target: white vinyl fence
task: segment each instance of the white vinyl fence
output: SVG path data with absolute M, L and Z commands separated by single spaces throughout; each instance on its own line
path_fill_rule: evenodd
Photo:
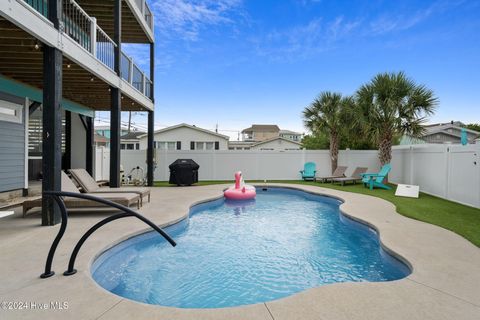
M 454 145 L 430 145 L 398 146 L 393 148 L 392 171 L 389 177 L 390 181 L 394 183 L 416 184 L 420 186 L 421 191 L 444 198 L 480 208 L 480 144 L 466 146 Z M 227 151 L 176 151 L 156 150 L 156 161 L 157 165 L 154 176 L 155 181 L 168 181 L 169 175 L 168 165 L 180 158 L 192 159 L 200 165 L 199 180 L 232 180 L 235 171 L 241 170 L 247 180 L 294 180 L 300 178 L 299 172 L 303 167 L 304 163 L 311 161 L 317 164 L 317 175 L 329 175 L 331 171 L 329 154 L 328 150 L 306 150 L 272 151 L 255 150 Z M 341 150 L 339 156 L 339 165 L 348 165 L 347 176 L 358 166 L 368 167 L 370 172 L 375 172 L 379 169 L 378 152 L 374 150 Z M 146 170 L 146 150 L 122 150 L 120 160 L 126 173 L 138 165 Z M 109 149 L 97 148 L 96 175 L 97 180 L 108 179 L 109 171 Z

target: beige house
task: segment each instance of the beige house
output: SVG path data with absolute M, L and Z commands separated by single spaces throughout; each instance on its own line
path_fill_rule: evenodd
M 277 150 L 283 151 L 286 150 L 299 150 L 303 149 L 301 143 L 293 141 L 292 140 L 280 137 L 276 137 L 271 139 L 266 140 L 256 143 L 252 144 L 250 147 L 251 150 L 268 150 L 272 151 Z
M 269 125 L 255 124 L 250 127 L 242 131 L 242 140 L 248 142 L 258 142 L 268 140 L 274 138 L 279 137 L 280 129 L 277 125 Z

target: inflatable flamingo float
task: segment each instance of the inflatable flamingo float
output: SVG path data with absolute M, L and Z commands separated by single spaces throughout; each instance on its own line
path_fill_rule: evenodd
M 231 187 L 224 191 L 225 198 L 235 200 L 243 200 L 254 199 L 256 196 L 256 190 L 254 186 L 246 185 L 243 180 L 242 174 L 240 171 L 235 173 L 235 185 Z

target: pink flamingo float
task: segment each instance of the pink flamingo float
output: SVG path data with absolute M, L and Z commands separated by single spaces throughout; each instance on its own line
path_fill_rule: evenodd
M 231 187 L 224 191 L 225 198 L 235 200 L 243 200 L 254 199 L 256 196 L 256 190 L 254 186 L 246 185 L 243 179 L 241 171 L 235 173 L 235 185 Z

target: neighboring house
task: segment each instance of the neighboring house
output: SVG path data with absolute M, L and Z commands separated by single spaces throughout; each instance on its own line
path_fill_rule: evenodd
M 246 129 L 242 130 L 242 140 L 248 142 L 258 142 L 275 138 L 279 136 L 280 130 L 277 125 L 269 125 L 253 124 L 252 126 Z
M 228 149 L 231 150 L 250 150 L 252 145 L 256 142 L 244 141 L 229 141 L 228 144 Z
M 95 133 L 94 138 L 94 142 L 96 147 L 102 147 L 109 148 L 110 143 L 108 142 L 111 141 L 107 137 L 99 135 Z
M 215 132 L 184 123 L 158 130 L 154 132 L 154 148 L 162 150 L 227 150 L 229 137 Z M 143 150 L 147 148 L 147 134 L 139 135 L 140 149 Z
M 424 140 L 417 138 L 412 137 L 408 135 L 403 135 L 400 140 L 398 144 L 401 145 L 409 145 L 424 144 L 426 143 L 425 140 Z
M 302 144 L 298 142 L 292 141 L 292 140 L 280 137 L 276 137 L 271 139 L 252 144 L 250 148 L 252 149 L 250 150 L 272 150 L 270 151 L 279 150 L 301 150 L 302 148 Z
M 426 134 L 421 138 L 427 143 L 433 143 L 440 144 L 444 143 L 459 144 L 461 143 L 461 131 L 464 124 L 460 122 L 453 122 L 448 123 L 441 123 L 429 125 L 425 126 L 426 130 Z M 468 129 L 465 129 L 467 133 L 467 136 L 469 143 L 475 143 L 475 139 L 480 138 L 480 132 Z
M 120 141 L 120 149 L 123 150 L 140 150 L 140 137 L 146 135 L 146 132 L 134 131 L 121 136 Z
M 301 142 L 303 135 L 304 134 L 288 130 L 280 130 L 279 135 L 280 137 L 291 140 L 291 141 L 300 142 Z

